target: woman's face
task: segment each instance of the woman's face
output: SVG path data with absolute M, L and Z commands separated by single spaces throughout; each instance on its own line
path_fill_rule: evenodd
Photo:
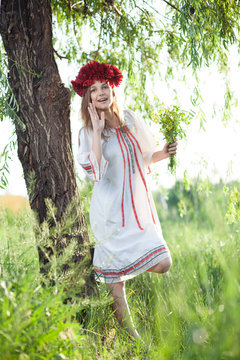
M 113 102 L 113 92 L 111 87 L 105 82 L 95 81 L 90 87 L 90 97 L 93 104 L 95 105 L 96 109 L 104 111 L 110 108 Z

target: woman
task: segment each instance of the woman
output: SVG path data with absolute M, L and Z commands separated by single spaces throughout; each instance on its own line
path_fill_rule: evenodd
M 163 237 L 161 228 L 151 193 L 148 188 L 145 170 L 151 164 L 167 158 L 172 154 L 176 153 L 177 143 L 170 144 L 166 143 L 161 151 L 156 151 L 154 139 L 145 125 L 131 110 L 125 110 L 122 115 L 118 107 L 114 90 L 114 86 L 119 86 L 123 76 L 116 66 L 92 61 L 81 68 L 75 81 L 72 81 L 73 89 L 82 97 L 81 112 L 84 125 L 79 132 L 79 142 L 78 161 L 88 176 L 95 182 L 90 209 L 90 221 L 95 240 L 95 248 L 93 262 L 94 270 L 98 280 L 107 283 L 114 300 L 113 307 L 118 320 L 126 329 L 131 336 L 135 338 L 139 337 L 131 318 L 125 294 L 125 281 L 145 271 L 160 273 L 168 271 L 172 263 L 170 252 Z

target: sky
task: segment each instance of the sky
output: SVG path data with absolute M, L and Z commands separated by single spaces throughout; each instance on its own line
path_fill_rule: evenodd
M 198 74 L 200 79 L 199 88 L 203 98 L 198 107 L 194 107 L 190 100 L 196 84 L 190 68 L 184 71 L 186 82 L 181 81 L 183 74 L 173 78 L 168 85 L 164 80 L 156 79 L 155 85 L 148 83 L 145 90 L 153 96 L 157 97 L 168 106 L 175 104 L 180 105 L 182 109 L 197 112 L 202 109 L 206 116 L 205 131 L 200 128 L 200 119 L 194 118 L 188 128 L 186 139 L 179 141 L 177 158 L 178 164 L 176 178 L 168 172 L 167 166 L 168 160 L 164 160 L 151 166 L 152 174 L 148 176 L 153 190 L 159 186 L 168 188 L 174 185 L 175 179 L 183 179 L 185 170 L 190 178 L 195 178 L 200 175 L 203 179 L 208 178 L 211 182 L 216 183 L 221 179 L 225 182 L 233 180 L 240 180 L 240 147 L 239 143 L 240 135 L 240 100 L 237 107 L 232 107 L 232 116 L 226 125 L 221 121 L 224 105 L 225 83 L 223 76 L 218 71 L 215 63 L 208 68 L 203 68 Z M 5 190 L 0 189 L 0 194 L 10 194 L 27 196 L 27 192 L 20 162 L 17 158 L 17 149 L 11 154 L 12 160 L 9 164 L 8 185 Z M 80 97 L 76 96 L 72 99 L 71 118 L 72 142 L 76 170 L 80 177 L 84 176 L 80 166 L 76 163 L 78 129 L 82 126 L 79 115 L 80 103 Z M 230 88 L 234 93 L 235 97 L 239 100 L 240 88 L 240 68 L 237 63 L 239 58 L 237 47 L 233 46 L 230 50 L 229 61 L 230 71 L 228 77 Z M 61 77 L 66 86 L 70 87 L 70 80 L 75 79 L 78 69 L 78 64 L 69 66 L 65 60 L 57 59 L 58 65 Z M 0 122 L 0 154 L 8 142 L 14 129 L 9 120 Z M 161 150 L 165 142 L 157 128 L 151 127 Z M 123 92 L 124 84 L 116 92 L 120 104 L 125 105 L 125 101 Z M 166 71 L 166 64 L 163 60 L 162 72 Z M 176 102 L 176 93 L 178 98 Z

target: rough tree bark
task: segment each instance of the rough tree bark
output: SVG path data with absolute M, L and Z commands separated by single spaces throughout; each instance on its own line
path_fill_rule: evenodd
M 40 224 L 46 217 L 46 208 L 45 199 L 50 197 L 57 209 L 57 220 L 60 220 L 71 200 L 77 196 L 77 188 L 74 171 L 72 152 L 70 124 L 70 90 L 63 86 L 54 57 L 52 42 L 52 17 L 50 0 L 2 0 L 0 19 L 0 31 L 9 62 L 9 82 L 19 106 L 18 115 L 24 125 L 24 130 L 16 121 L 16 128 L 18 147 L 18 155 L 22 165 L 26 184 L 29 191 L 31 208 L 37 212 Z M 49 261 L 42 250 L 38 248 L 41 269 L 44 273 L 44 267 Z M 77 240 L 80 246 L 87 237 L 87 232 L 78 231 Z M 75 228 L 85 228 L 85 218 L 81 215 Z M 32 173 L 36 179 L 34 188 L 30 189 Z M 75 254 L 75 261 L 81 261 L 81 256 Z

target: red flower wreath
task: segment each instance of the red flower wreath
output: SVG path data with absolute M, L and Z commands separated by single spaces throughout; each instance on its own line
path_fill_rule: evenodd
M 74 90 L 78 95 L 82 97 L 86 91 L 88 87 L 96 81 L 106 81 L 111 87 L 115 86 L 119 86 L 123 78 L 123 76 L 119 69 L 115 65 L 111 65 L 107 63 L 100 63 L 96 61 L 91 61 L 80 69 L 75 81 L 73 79 L 71 82 Z

